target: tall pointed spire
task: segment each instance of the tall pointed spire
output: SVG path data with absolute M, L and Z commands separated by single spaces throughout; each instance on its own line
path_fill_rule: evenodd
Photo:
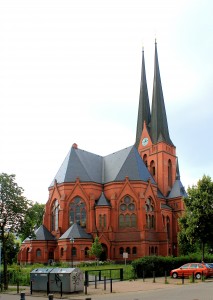
M 163 93 L 161 82 L 159 66 L 158 60 L 157 45 L 156 40 L 155 43 L 155 51 L 154 72 L 153 93 L 152 101 L 152 105 L 151 126 L 151 135 L 152 141 L 155 145 L 155 143 L 163 141 L 171 145 L 173 145 L 169 135 L 166 112 L 165 107 Z
M 144 54 L 144 48 L 142 51 L 142 62 L 141 75 L 140 94 L 139 99 L 138 118 L 137 123 L 136 140 L 135 144 L 137 148 L 138 147 L 140 140 L 145 120 L 147 126 L 147 129 L 150 124 L 151 117 L 150 113 L 150 109 L 148 93 L 146 77 L 145 65 Z

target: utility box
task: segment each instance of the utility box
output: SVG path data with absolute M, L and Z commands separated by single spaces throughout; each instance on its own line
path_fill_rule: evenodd
M 30 275 L 31 287 L 33 291 L 47 291 L 49 287 L 49 275 L 52 270 L 52 268 L 38 268 L 31 271 Z
M 58 292 L 62 291 L 64 293 L 80 292 L 84 290 L 84 284 L 83 273 L 80 269 L 76 268 L 54 268 L 50 271 L 49 276 L 49 291 L 52 292 Z

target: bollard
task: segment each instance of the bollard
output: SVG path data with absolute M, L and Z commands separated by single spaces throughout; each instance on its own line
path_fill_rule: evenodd
M 17 294 L 19 294 L 19 281 L 17 281 Z
M 97 276 L 95 276 L 95 289 L 97 289 Z
M 106 276 L 104 276 L 104 290 L 106 290 Z
M 155 283 L 155 271 L 153 271 L 153 283 Z
M 48 300 L 53 300 L 53 294 L 49 294 L 48 296 Z
M 60 287 L 60 291 L 61 297 L 62 299 L 62 292 L 63 294 L 62 289 L 62 282 L 61 280 Z
M 110 278 L 110 291 L 112 294 L 112 278 Z
M 184 274 L 182 274 L 182 284 L 184 284 Z
M 192 274 L 192 283 L 196 282 L 195 281 L 194 271 Z
M 145 282 L 145 271 L 143 269 L 143 282 Z
M 84 284 L 85 288 L 85 295 L 87 295 L 87 288 L 88 286 L 86 280 Z
M 169 283 L 167 281 L 167 271 L 165 271 L 165 284 Z
M 30 293 L 32 296 L 32 279 L 30 282 Z
M 20 300 L 25 300 L 25 293 L 21 293 L 20 296 Z

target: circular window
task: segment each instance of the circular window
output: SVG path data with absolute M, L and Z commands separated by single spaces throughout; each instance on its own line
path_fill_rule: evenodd
M 120 207 L 121 210 L 124 211 L 128 208 L 127 207 L 126 204 L 121 204 Z
M 128 197 L 125 197 L 124 202 L 127 204 L 129 204 L 131 201 L 132 200 Z
M 128 206 L 128 208 L 130 211 L 134 211 L 135 209 L 135 205 L 132 203 L 131 202 Z

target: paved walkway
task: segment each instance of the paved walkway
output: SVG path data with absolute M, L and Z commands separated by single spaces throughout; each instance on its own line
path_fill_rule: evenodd
M 87 294 L 85 294 L 85 291 L 83 292 L 68 294 L 63 294 L 63 299 L 68 299 L 77 300 L 89 298 L 96 299 L 101 297 L 99 296 L 108 294 L 109 298 L 115 294 L 129 293 L 138 291 L 142 291 L 166 289 L 171 289 L 183 284 L 182 279 L 173 279 L 168 277 L 165 284 L 165 278 L 156 278 L 154 283 L 152 278 L 147 279 L 146 278 L 144 282 L 141 278 L 134 281 L 117 281 L 112 283 L 112 292 L 111 287 L 109 282 L 107 282 L 106 289 L 105 291 L 103 282 L 97 284 L 97 289 L 94 284 L 90 285 L 87 289 Z M 25 292 L 26 300 L 37 299 L 42 300 L 48 298 L 46 293 L 40 292 L 42 293 L 35 292 L 31 297 L 29 287 L 20 287 L 21 292 Z M 7 293 L 0 294 L 0 300 L 5 300 L 9 299 L 13 300 L 20 299 L 20 295 L 17 295 L 17 291 L 14 290 Z M 192 283 L 190 283 L 189 279 L 184 279 L 184 285 L 188 285 Z M 54 294 L 54 299 L 61 298 L 60 294 Z M 200 284 L 200 281 L 196 280 L 196 283 Z M 213 281 L 213 279 L 210 280 Z

